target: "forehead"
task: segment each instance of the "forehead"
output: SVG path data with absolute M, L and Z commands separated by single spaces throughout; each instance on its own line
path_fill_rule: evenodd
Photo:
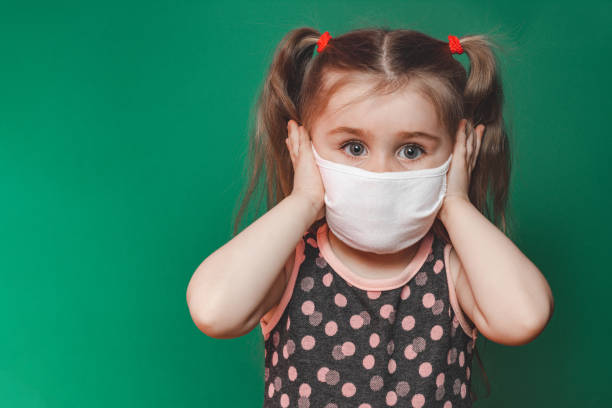
M 347 126 L 363 129 L 374 134 L 383 133 L 396 133 L 402 131 L 420 131 L 443 135 L 444 131 L 434 106 L 427 97 L 420 92 L 416 86 L 410 84 L 390 93 L 365 96 L 367 92 L 371 91 L 376 83 L 366 78 L 358 78 L 346 84 L 332 94 L 326 107 L 316 121 L 313 132 L 328 130 L 338 126 Z

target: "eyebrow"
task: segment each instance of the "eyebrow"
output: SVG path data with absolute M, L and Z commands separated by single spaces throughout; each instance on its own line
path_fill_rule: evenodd
M 346 126 L 339 126 L 329 131 L 327 135 L 332 135 L 342 133 L 347 133 L 366 138 L 368 137 L 368 133 L 363 130 L 358 128 L 354 128 Z M 442 138 L 436 135 L 421 131 L 402 131 L 397 134 L 402 137 L 419 137 L 417 136 L 426 137 L 435 140 L 439 140 Z

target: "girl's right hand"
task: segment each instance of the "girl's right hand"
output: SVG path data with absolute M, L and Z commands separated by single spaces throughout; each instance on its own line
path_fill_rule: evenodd
M 312 151 L 310 137 L 307 131 L 303 126 L 299 126 L 294 120 L 289 120 L 287 126 L 288 132 L 288 136 L 285 141 L 289 151 L 294 171 L 294 179 L 292 195 L 298 195 L 310 201 L 315 207 L 319 209 L 316 219 L 322 218 L 324 214 L 324 195 L 325 191 L 319 170 Z

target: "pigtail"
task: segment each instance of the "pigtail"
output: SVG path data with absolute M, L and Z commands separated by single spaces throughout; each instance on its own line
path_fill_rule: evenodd
M 460 38 L 460 44 L 470 60 L 470 67 L 466 85 L 463 92 L 464 108 L 464 117 L 468 118 L 468 131 L 472 131 L 478 124 L 484 124 L 486 128 L 481 144 L 480 151 L 475 167 L 472 172 L 469 197 L 476 207 L 505 233 L 508 234 L 506 211 L 511 170 L 511 161 L 508 137 L 503 117 L 503 94 L 499 64 L 493 50 L 494 45 L 489 38 L 483 35 L 471 35 Z
M 290 156 L 284 141 L 287 136 L 287 122 L 292 119 L 301 124 L 299 112 L 302 82 L 311 62 L 320 33 L 312 28 L 302 27 L 290 31 L 278 44 L 255 106 L 256 112 L 255 124 L 250 126 L 249 149 L 249 159 L 245 168 L 249 181 L 242 203 L 235 218 L 233 234 L 237 235 L 240 222 L 250 198 L 254 193 L 262 177 L 265 184 L 267 209 L 271 208 L 292 192 L 293 184 L 293 169 Z M 261 207 L 261 195 L 257 207 Z
M 511 160 L 508 136 L 503 116 L 503 91 L 499 63 L 492 49 L 499 47 L 484 35 L 471 35 L 460 38 L 461 46 L 469 58 L 469 70 L 463 93 L 463 117 L 468 118 L 467 131 L 472 132 L 479 123 L 486 126 L 476 164 L 472 172 L 468 195 L 470 200 L 480 211 L 506 234 L 509 234 L 506 212 L 511 170 Z M 487 396 L 491 394 L 491 386 L 477 347 L 474 342 L 474 354 L 479 364 L 487 390 Z M 478 399 L 472 387 L 469 392 L 473 401 Z

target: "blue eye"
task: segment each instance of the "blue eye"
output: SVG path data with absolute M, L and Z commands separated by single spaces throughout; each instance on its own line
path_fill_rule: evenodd
M 413 144 L 409 144 L 401 151 L 403 151 L 407 153 L 407 158 L 411 159 L 415 159 L 419 157 L 424 153 L 424 149 L 419 146 L 420 145 Z M 421 151 L 421 154 L 416 155 L 418 156 L 413 156 L 414 152 L 418 152 L 416 151 Z
M 364 154 L 365 149 L 362 143 L 358 141 L 350 141 L 343 144 L 339 147 L 349 158 L 354 159 L 360 159 Z M 404 157 L 412 161 L 416 161 L 426 151 L 418 144 L 411 143 L 406 145 L 401 150 L 406 153 Z M 349 148 L 347 152 L 347 147 Z
M 342 150 L 346 153 L 345 147 L 350 146 L 357 146 L 357 148 L 350 149 L 349 148 L 350 152 L 348 155 L 349 157 L 354 159 L 359 157 L 364 150 L 363 145 L 360 143 L 351 141 L 341 146 Z

